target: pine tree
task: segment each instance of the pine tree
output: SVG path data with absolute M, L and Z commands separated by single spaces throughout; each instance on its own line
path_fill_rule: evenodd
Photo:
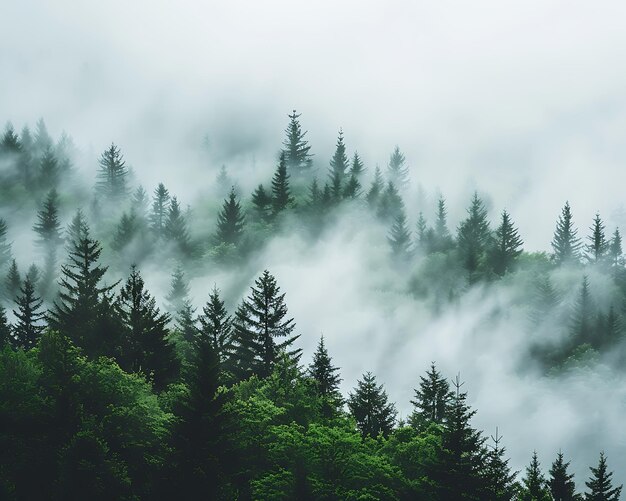
M 405 261 L 411 256 L 411 234 L 408 227 L 404 210 L 402 210 L 395 218 L 387 239 L 391 248 L 392 254 L 397 260 Z
M 159 183 L 154 193 L 152 207 L 152 211 L 150 215 L 150 219 L 151 227 L 156 237 L 159 238 L 163 236 L 166 223 L 170 207 L 170 195 L 163 183 Z
M 496 434 L 491 436 L 493 444 L 487 454 L 485 471 L 487 483 L 486 490 L 486 499 L 493 501 L 510 501 L 516 498 L 516 489 L 515 478 L 518 473 L 510 471 L 509 460 L 505 458 L 506 448 L 499 446 L 502 438 L 498 433 L 498 428 L 496 428 Z
M 586 247 L 586 257 L 589 262 L 598 263 L 604 260 L 609 249 L 609 243 L 605 237 L 605 227 L 600 217 L 599 213 L 596 213 L 592 227 L 590 229 L 592 233 L 588 237 L 589 244 Z
M 551 497 L 548 485 L 543 474 L 542 474 L 536 451 L 534 450 L 530 465 L 526 469 L 525 476 L 522 481 L 523 485 L 520 494 L 520 501 L 551 501 Z
M 349 172 L 351 176 L 356 176 L 357 180 L 361 177 L 365 170 L 363 162 L 359 155 L 356 151 L 353 156 L 351 166 Z
M 63 239 L 61 233 L 61 227 L 58 214 L 59 210 L 59 203 L 58 194 L 55 189 L 51 189 L 48 193 L 42 207 L 37 213 L 37 221 L 33 227 L 39 238 L 37 244 L 47 253 L 56 248 L 62 243 Z
M 54 154 L 52 148 L 48 148 L 41 158 L 39 169 L 39 184 L 42 189 L 53 189 L 58 186 L 60 179 L 60 175 L 58 161 Z
M 220 297 L 220 292 L 215 286 L 209 296 L 209 300 L 203 308 L 202 313 L 199 317 L 200 326 L 198 335 L 204 339 L 197 342 L 199 343 L 209 342 L 218 359 L 221 368 L 228 361 L 233 351 L 232 317 L 228 314 L 224 303 Z
M 189 257 L 193 253 L 191 241 L 184 216 L 181 211 L 177 198 L 174 196 L 171 200 L 167 218 L 163 232 L 164 236 L 172 244 L 175 251 L 182 256 Z
M 419 388 L 414 390 L 415 396 L 411 403 L 415 407 L 409 419 L 411 425 L 419 429 L 430 423 L 443 424 L 446 418 L 447 413 L 454 395 L 450 390 L 449 382 L 443 377 L 437 369 L 433 361 L 430 368 L 426 373 L 426 376 L 420 376 L 420 381 Z
M 577 231 L 573 225 L 573 218 L 569 202 L 566 202 L 559 218 L 551 245 L 554 251 L 553 258 L 559 264 L 579 262 L 581 243 L 577 235 Z
M 574 345 L 585 343 L 594 343 L 595 332 L 593 319 L 595 318 L 594 311 L 595 310 L 592 298 L 589 289 L 589 281 L 586 275 L 583 278 L 578 298 L 574 308 L 571 324 L 571 338 Z
M 501 216 L 501 223 L 496 230 L 495 235 L 490 254 L 491 267 L 496 275 L 501 276 L 512 270 L 516 260 L 522 252 L 521 246 L 523 242 L 508 213 L 504 210 Z
M 361 193 L 361 185 L 358 179 L 358 176 L 354 174 L 350 174 L 349 178 L 344 187 L 343 194 L 343 198 L 350 199 L 355 199 L 360 197 Z
M 8 301 L 13 302 L 19 293 L 21 288 L 22 280 L 18 269 L 17 264 L 15 259 L 13 259 L 9 268 L 9 270 L 5 279 L 5 297 Z
M 53 142 L 43 118 L 40 118 L 37 122 L 35 127 L 34 144 L 34 148 L 37 156 L 43 155 L 47 150 L 53 146 Z
M 8 321 L 5 308 L 0 304 L 0 353 L 4 347 L 12 343 L 12 329 Z
M 608 471 L 605 453 L 601 451 L 599 461 L 597 467 L 590 467 L 591 473 L 590 479 L 585 484 L 589 490 L 585 495 L 585 501 L 618 501 L 622 490 L 623 486 L 613 487 L 612 480 L 613 473 Z
M 470 285 L 476 280 L 477 274 L 483 265 L 485 258 L 485 254 L 491 241 L 491 233 L 487 216 L 487 211 L 477 193 L 474 193 L 470 207 L 467 211 L 469 216 L 459 224 L 457 240 L 460 253 L 464 266 L 468 273 Z
M 89 228 L 87 224 L 86 219 L 81 209 L 78 209 L 75 214 L 66 231 L 67 235 L 66 241 L 68 245 L 68 251 L 71 251 L 80 240 L 89 236 Z
M 555 460 L 552 464 L 550 471 L 549 470 L 550 477 L 548 482 L 553 501 L 575 501 L 579 499 L 575 491 L 574 475 L 567 472 L 570 462 L 565 462 L 563 453 L 559 451 Z
M 237 246 L 241 242 L 243 234 L 245 219 L 239 202 L 237 199 L 234 188 L 231 189 L 228 199 L 224 201 L 222 209 L 218 215 L 217 228 L 217 232 L 215 238 L 216 243 L 225 243 Z
M 624 263 L 622 244 L 622 240 L 621 235 L 618 228 L 616 228 L 608 248 L 608 254 L 610 258 L 611 265 L 615 268 L 622 267 Z
M 5 132 L 0 141 L 0 156 L 3 156 L 7 158 L 17 158 L 22 151 L 22 147 L 17 134 L 16 134 L 12 124 L 8 122 L 5 128 Z
M 294 109 L 292 114 L 288 116 L 290 120 L 289 124 L 285 132 L 287 136 L 282 144 L 286 147 L 283 151 L 288 169 L 292 172 L 300 173 L 310 168 L 312 155 L 309 153 L 310 147 L 308 143 L 304 138 L 307 132 L 303 132 L 299 120 L 300 115 Z
M 335 152 L 330 161 L 330 166 L 329 175 L 333 197 L 336 202 L 342 198 L 344 181 L 348 167 L 348 159 L 346 155 L 346 149 L 342 130 L 340 128 L 339 132 Z
M 533 306 L 529 317 L 533 327 L 537 327 L 545 322 L 555 310 L 561 301 L 561 296 L 552 284 L 548 274 L 539 276 L 535 285 L 535 291 L 532 304 Z
M 396 186 L 400 189 L 403 190 L 407 188 L 409 184 L 409 170 L 407 166 L 405 156 L 400 151 L 399 147 L 396 145 L 390 157 L 387 171 L 388 179 Z
M 427 240 L 427 230 L 428 232 L 427 222 L 422 212 L 420 212 L 418 218 L 416 225 L 416 236 L 415 247 L 422 251 L 429 252 L 430 250 Z
M 445 252 L 453 247 L 453 240 L 447 225 L 447 211 L 444 198 L 440 197 L 438 201 L 437 210 L 433 236 L 433 242 L 431 246 L 431 251 L 436 252 Z
M 115 230 L 114 238 L 111 247 L 118 252 L 124 251 L 133 241 L 137 235 L 138 229 L 136 217 L 134 212 L 129 213 L 124 212 Z
M 321 410 L 322 416 L 328 419 L 336 416 L 343 401 L 341 394 L 339 390 L 339 385 L 342 380 L 338 374 L 339 368 L 334 366 L 325 345 L 323 336 L 321 336 L 316 350 L 313 356 L 312 362 L 309 367 L 309 375 L 314 381 L 316 393 L 320 400 Z
M 380 197 L 384 189 L 384 182 L 382 174 L 379 166 L 377 165 L 375 169 L 374 178 L 366 196 L 366 199 L 370 206 L 371 207 L 376 207 L 378 203 Z
M 391 222 L 400 214 L 404 211 L 404 203 L 396 187 L 393 182 L 389 181 L 383 193 L 382 193 L 378 204 L 377 215 L 381 220 Z
M 13 310 L 16 320 L 13 329 L 13 340 L 16 347 L 28 350 L 36 346 L 39 339 L 45 327 L 43 323 L 45 315 L 41 308 L 43 301 L 36 295 L 34 284 L 28 276 L 24 282 L 20 290 L 20 294 L 15 300 L 17 308 Z
M 184 305 L 188 300 L 189 292 L 189 286 L 184 273 L 182 267 L 179 263 L 172 274 L 169 291 L 166 297 L 167 303 L 167 310 L 170 314 L 174 314 L 181 310 Z
M 133 193 L 131 201 L 131 211 L 141 222 L 145 221 L 148 215 L 148 209 L 149 203 L 148 194 L 142 186 L 138 186 Z
M 266 191 L 263 184 L 259 184 L 252 194 L 253 213 L 255 220 L 262 222 L 267 222 L 271 219 L 272 198 Z
M 9 264 L 12 258 L 11 248 L 11 244 L 8 240 L 7 233 L 8 230 L 6 221 L 0 217 L 0 270 L 4 270 Z
M 121 349 L 120 364 L 125 370 L 135 372 L 141 371 L 152 381 L 156 391 L 160 391 L 177 376 L 179 365 L 174 346 L 169 340 L 169 334 L 167 327 L 171 317 L 166 313 L 161 313 L 156 305 L 156 301 L 145 288 L 143 278 L 133 265 L 129 278 L 120 291 L 116 301 L 116 310 L 125 329 Z
M 357 381 L 357 386 L 354 391 L 350 394 L 347 402 L 351 413 L 356 421 L 357 426 L 363 437 L 367 437 L 376 438 L 380 435 L 386 437 L 392 432 L 395 422 L 397 414 L 394 404 L 389 402 L 387 394 L 382 385 L 378 385 L 375 377 L 370 371 L 364 374 L 362 379 Z
M 110 147 L 103 152 L 99 161 L 98 180 L 96 186 L 97 192 L 105 199 L 111 202 L 118 202 L 124 199 L 127 195 L 127 180 L 128 172 L 119 148 L 113 142 Z
M 243 379 L 254 373 L 263 378 L 269 377 L 282 351 L 286 352 L 291 358 L 298 360 L 301 354 L 301 350 L 290 350 L 293 344 L 300 335 L 291 335 L 295 327 L 293 318 L 286 318 L 287 312 L 287 307 L 284 301 L 285 293 L 281 294 L 275 278 L 266 269 L 252 287 L 250 295 L 244 299 L 235 314 L 233 337 L 234 347 L 233 364 L 233 371 L 238 378 Z
M 272 179 L 272 207 L 273 215 L 276 215 L 289 207 L 293 202 L 293 198 L 290 193 L 289 182 L 289 174 L 287 171 L 285 156 L 284 152 L 281 152 L 278 167 Z

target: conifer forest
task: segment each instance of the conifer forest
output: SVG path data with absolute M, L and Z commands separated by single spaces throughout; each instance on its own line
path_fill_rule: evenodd
M 64 0 L 54 7 L 32 0 L 0 7 L 0 44 L 0 161 L 0 500 L 244 500 L 617 501 L 626 478 L 626 263 L 624 191 L 626 156 L 626 71 L 619 66 L 626 38 L 619 22 L 626 9 L 615 1 L 598 10 L 561 1 L 508 6 L 488 0 L 482 14 L 465 4 L 450 8 L 409 2 L 296 5 L 287 2 L 171 5 L 150 3 L 79 6 Z

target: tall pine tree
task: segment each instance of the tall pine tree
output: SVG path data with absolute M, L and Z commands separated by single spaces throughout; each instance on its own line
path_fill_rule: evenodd
M 394 404 L 389 402 L 387 394 L 382 384 L 378 385 L 375 377 L 370 371 L 363 375 L 362 379 L 357 381 L 357 386 L 353 392 L 349 394 L 348 402 L 348 407 L 357 424 L 357 426 L 363 437 L 367 437 L 376 438 L 380 435 L 387 438 L 391 433 L 394 426 L 397 414 Z
M 501 217 L 501 222 L 495 233 L 495 238 L 492 244 L 490 252 L 490 260 L 492 269 L 496 275 L 501 276 L 513 269 L 516 260 L 522 252 L 521 246 L 523 242 L 507 211 L 503 210 Z
M 210 294 L 207 302 L 203 308 L 202 313 L 199 317 L 200 328 L 198 336 L 204 338 L 197 342 L 201 344 L 206 342 L 210 343 L 214 352 L 217 357 L 220 368 L 223 368 L 232 355 L 233 349 L 232 317 L 228 313 L 224 303 L 220 296 L 220 292 L 215 286 Z
M 99 160 L 99 167 L 96 186 L 97 193 L 106 200 L 114 203 L 119 202 L 125 198 L 128 192 L 127 183 L 128 171 L 120 151 L 113 142 L 110 147 L 103 152 Z
M 241 242 L 244 230 L 245 218 L 233 187 L 231 189 L 229 196 L 224 202 L 222 209 L 218 215 L 217 226 L 217 231 L 215 237 L 215 241 L 219 244 L 224 243 L 236 246 Z
M 585 494 L 585 501 L 618 501 L 622 490 L 622 485 L 614 487 L 612 481 L 613 473 L 608 471 L 605 453 L 601 452 L 597 467 L 590 467 L 591 473 L 591 477 L 585 483 L 589 491 Z
M 20 295 L 15 299 L 16 307 L 13 312 L 15 316 L 16 320 L 13 326 L 13 342 L 16 347 L 28 350 L 35 347 L 45 327 L 43 322 L 45 315 L 41 308 L 43 301 L 36 295 L 34 284 L 28 276 L 24 282 L 20 290 Z
M 289 174 L 287 171 L 286 161 L 284 152 L 281 152 L 277 169 L 272 179 L 272 212 L 274 216 L 280 213 L 293 204 L 293 198 L 290 193 L 289 180 Z
M 387 172 L 388 179 L 396 186 L 400 189 L 403 190 L 407 188 L 409 184 L 409 171 L 405 157 L 401 152 L 398 146 L 396 145 L 390 157 Z
M 293 113 L 288 116 L 290 120 L 286 132 L 286 137 L 283 143 L 284 147 L 284 152 L 286 164 L 290 172 L 299 173 L 310 169 L 312 161 L 311 162 L 310 146 L 305 139 L 307 132 L 302 130 L 299 120 L 300 115 L 293 109 Z
M 575 491 L 574 475 L 569 473 L 568 469 L 570 462 L 565 462 L 563 453 L 559 451 L 556 458 L 551 467 L 549 472 L 550 476 L 548 482 L 550 492 L 554 501 L 575 501 L 579 499 Z
M 320 409 L 322 416 L 328 419 L 337 415 L 343 402 L 339 387 L 341 380 L 338 367 L 333 366 L 331 357 L 329 355 L 325 345 L 323 335 L 321 337 L 309 368 L 309 375 L 314 381 L 316 393 L 320 400 Z
M 581 243 L 573 224 L 573 215 L 568 201 L 563 208 L 557 224 L 553 239 L 551 244 L 554 252 L 553 255 L 554 260 L 559 264 L 575 263 L 579 261 L 580 255 Z

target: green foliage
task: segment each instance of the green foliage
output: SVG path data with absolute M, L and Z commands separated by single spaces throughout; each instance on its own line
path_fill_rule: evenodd
M 236 247 L 241 241 L 244 229 L 245 219 L 234 189 L 232 187 L 228 197 L 224 202 L 222 209 L 218 216 L 217 225 L 217 230 L 215 240 L 216 244 L 229 244 Z
M 298 173 L 310 169 L 311 165 L 311 161 L 310 146 L 304 138 L 307 132 L 302 130 L 299 120 L 300 115 L 294 109 L 292 114 L 288 115 L 290 121 L 285 132 L 286 137 L 283 143 L 285 149 L 283 150 L 286 162 L 289 170 Z
M 560 264 L 575 263 L 579 261 L 580 257 L 580 250 L 582 245 L 577 235 L 577 231 L 573 225 L 573 217 L 570 205 L 567 201 L 558 220 L 552 243 L 552 247 L 554 252 L 553 257 L 556 263 Z
M 99 166 L 96 188 L 97 193 L 109 202 L 117 203 L 124 199 L 128 193 L 127 181 L 128 171 L 120 151 L 113 142 L 110 147 L 103 152 L 99 160 Z
M 597 467 L 590 467 L 591 472 L 591 476 L 585 484 L 588 490 L 585 496 L 585 501 L 615 501 L 619 500 L 623 485 L 614 487 L 612 481 L 613 472 L 608 471 L 605 453 L 601 452 Z
M 491 232 L 487 218 L 487 211 L 482 201 L 475 192 L 470 206 L 467 211 L 469 216 L 459 224 L 457 237 L 458 247 L 463 264 L 468 274 L 468 280 L 470 284 L 474 283 L 478 278 L 478 274 L 483 268 L 485 264 L 486 253 L 491 244 L 492 240 Z
M 368 437 L 375 438 L 379 436 L 387 437 L 391 432 L 395 423 L 397 412 L 393 403 L 388 402 L 387 394 L 382 385 L 378 385 L 375 376 L 370 372 L 366 372 L 361 380 L 357 381 L 357 386 L 352 394 L 351 392 L 348 399 L 348 406 L 352 415 L 356 421 L 357 426 L 363 437 Z
M 387 170 L 388 180 L 401 189 L 407 189 L 409 182 L 409 170 L 407 165 L 406 167 L 406 161 L 405 157 L 401 152 L 398 146 L 395 147 L 390 157 Z

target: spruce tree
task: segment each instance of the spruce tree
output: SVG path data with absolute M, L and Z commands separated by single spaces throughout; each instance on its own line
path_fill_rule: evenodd
M 416 225 L 416 234 L 415 247 L 421 251 L 425 252 L 429 252 L 430 250 L 427 240 L 427 230 L 428 232 L 427 222 L 422 212 L 419 212 L 418 219 Z
M 35 173 L 35 161 L 33 155 L 35 152 L 33 138 L 28 127 L 29 126 L 24 126 L 20 135 L 21 150 L 18 164 L 19 174 L 23 184 L 28 189 L 32 189 L 34 185 Z
M 20 294 L 16 297 L 15 301 L 17 308 L 13 310 L 16 320 L 13 326 L 13 342 L 15 347 L 28 350 L 36 346 L 39 339 L 45 327 L 43 321 L 45 317 L 45 313 L 41 308 L 43 301 L 36 295 L 34 284 L 28 276 L 24 282 L 20 290 Z
M 414 400 L 411 400 L 414 409 L 409 419 L 411 425 L 416 428 L 420 429 L 431 423 L 440 424 L 444 424 L 449 407 L 454 396 L 450 389 L 450 385 L 446 379 L 442 377 L 440 373 L 437 369 L 433 361 L 425 376 L 420 376 L 420 381 L 419 388 L 414 390 Z
M 133 266 L 129 277 L 119 293 L 117 298 L 115 307 L 124 328 L 123 338 L 121 345 L 120 365 L 127 371 L 137 372 L 141 371 L 152 381 L 156 392 L 164 389 L 166 385 L 174 380 L 178 373 L 179 365 L 174 346 L 170 341 L 167 326 L 170 320 L 169 314 L 160 312 L 155 300 L 145 288 L 144 282 L 138 270 Z
M 185 278 L 184 270 L 180 264 L 178 264 L 172 273 L 169 292 L 166 297 L 167 303 L 167 311 L 172 315 L 181 310 L 184 305 L 188 300 L 189 292 L 189 286 L 188 282 Z
M 522 488 L 520 494 L 520 501 L 551 501 L 551 495 L 545 478 L 541 470 L 536 451 L 534 450 L 530 465 L 526 469 L 525 476 L 522 480 Z
M 131 201 L 131 211 L 141 222 L 145 221 L 148 216 L 148 209 L 149 203 L 148 194 L 142 186 L 138 186 L 133 193 Z
M 380 435 L 387 438 L 391 433 L 394 426 L 397 414 L 394 404 L 389 402 L 387 394 L 382 385 L 378 385 L 375 377 L 370 371 L 364 374 L 362 379 L 357 381 L 357 386 L 354 391 L 350 393 L 347 403 L 350 411 L 356 422 L 357 426 L 363 437 L 367 437 L 376 438 Z
M 176 195 L 171 200 L 167 218 L 163 232 L 165 237 L 173 247 L 174 251 L 180 255 L 185 257 L 189 257 L 193 254 L 191 241 L 184 216 L 182 213 Z
M 601 452 L 597 467 L 590 467 L 591 473 L 591 477 L 585 483 L 589 491 L 585 494 L 585 501 L 618 501 L 622 490 L 622 485 L 613 488 L 612 478 L 613 473 L 608 471 L 605 453 Z
M 0 304 L 0 353 L 4 347 L 12 343 L 12 328 L 8 321 L 5 308 Z
M 47 127 L 42 117 L 37 122 L 35 126 L 34 143 L 34 147 L 36 155 L 39 156 L 43 155 L 48 149 L 52 148 L 53 145 L 53 141 L 47 129 Z
M 561 297 L 559 293 L 553 286 L 549 275 L 545 274 L 538 277 L 535 286 L 534 296 L 532 302 L 532 308 L 529 315 L 532 326 L 537 327 L 549 319 L 552 314 L 561 302 Z
M 58 161 L 52 149 L 48 148 L 41 158 L 39 169 L 39 186 L 43 189 L 54 189 L 58 186 L 60 179 L 60 175 Z
M 61 244 L 63 240 L 61 233 L 61 227 L 58 214 L 59 210 L 59 205 L 58 194 L 55 189 L 51 189 L 48 193 L 42 207 L 37 213 L 37 221 L 33 227 L 39 238 L 36 243 L 47 253 Z
M 355 199 L 360 197 L 361 193 L 361 185 L 358 179 L 358 176 L 354 174 L 350 174 L 350 175 L 344 187 L 343 192 L 343 198 L 350 199 Z
M 150 216 L 150 222 L 151 228 L 156 237 L 159 238 L 163 236 L 166 223 L 170 207 L 170 195 L 163 183 L 160 183 L 155 190 L 153 198 L 152 209 Z
M 611 265 L 615 268 L 623 267 L 624 263 L 621 235 L 618 228 L 616 228 L 608 247 L 608 254 L 610 258 Z
M 589 281 L 586 275 L 583 278 L 578 298 L 573 311 L 571 323 L 571 340 L 574 345 L 586 343 L 594 344 L 595 340 L 595 332 L 594 325 L 595 309 L 589 288 Z
M 22 280 L 18 269 L 17 264 L 15 259 L 13 259 L 9 268 L 7 275 L 5 279 L 5 299 L 10 302 L 13 302 L 19 293 L 21 288 Z
M 335 152 L 330 161 L 329 177 L 334 200 L 337 201 L 342 198 L 344 181 L 348 167 L 348 159 L 346 155 L 346 149 L 342 130 L 340 128 L 339 132 Z
M 462 221 L 458 228 L 458 234 L 457 238 L 458 246 L 463 265 L 467 271 L 470 285 L 475 282 L 478 273 L 485 261 L 485 255 L 491 241 L 491 233 L 487 216 L 487 211 L 477 193 L 474 193 L 471 204 L 467 211 L 469 216 Z
M 268 222 L 271 218 L 272 202 L 272 198 L 266 191 L 263 184 L 259 184 L 252 194 L 253 215 L 256 220 L 260 222 Z
M 114 237 L 111 246 L 115 251 L 122 252 L 131 244 L 137 235 L 138 227 L 136 217 L 134 212 L 129 213 L 124 212 L 121 217 L 119 222 L 116 227 Z
M 11 244 L 8 240 L 7 232 L 8 230 L 6 221 L 2 218 L 0 218 L 0 270 L 4 270 L 8 266 L 11 261 L 12 257 L 11 248 Z
M 568 469 L 570 462 L 565 462 L 563 453 L 559 450 L 557 457 L 553 463 L 549 472 L 550 476 L 548 482 L 553 501 L 577 501 L 579 498 L 575 491 L 574 475 L 569 473 Z
M 66 240 L 68 248 L 68 252 L 72 250 L 76 244 L 78 242 L 89 235 L 89 228 L 84 215 L 81 209 L 77 209 L 76 213 L 66 230 L 67 236 Z
M 569 202 L 566 202 L 559 218 L 551 245 L 554 251 L 553 258 L 559 264 L 574 263 L 579 261 L 580 255 L 581 242 L 577 235 L 577 231 L 573 225 L 573 217 Z
M 16 159 L 21 152 L 22 148 L 18 135 L 16 134 L 12 124 L 8 122 L 5 128 L 5 132 L 0 141 L 0 156 L 11 159 Z
M 436 252 L 445 252 L 449 250 L 453 247 L 453 240 L 447 225 L 447 211 L 444 198 L 440 197 L 438 201 L 433 237 L 433 241 L 431 247 L 431 251 Z
M 233 373 L 242 380 L 253 373 L 264 379 L 271 374 L 275 364 L 283 350 L 294 360 L 298 360 L 302 351 L 290 349 L 299 335 L 292 335 L 295 326 L 293 318 L 287 318 L 287 307 L 284 300 L 285 294 L 281 294 L 275 278 L 266 269 L 252 287 L 249 296 L 243 300 L 236 312 L 233 328 L 234 353 L 232 359 Z
M 377 215 L 381 220 L 389 222 L 392 221 L 400 214 L 404 211 L 404 203 L 396 187 L 390 180 L 385 189 L 381 194 L 378 202 Z
M 516 498 L 516 487 L 515 478 L 518 473 L 510 471 L 509 460 L 505 458 L 506 448 L 499 446 L 502 438 L 498 433 L 498 428 L 496 428 L 496 434 L 491 436 L 493 443 L 487 453 L 485 472 L 487 482 L 485 499 L 492 501 L 511 501 Z
M 395 218 L 387 239 L 391 248 L 392 254 L 396 260 L 405 261 L 411 256 L 411 234 L 408 227 L 404 210 L 402 210 Z
M 218 215 L 217 228 L 215 239 L 216 243 L 224 243 L 236 246 L 241 242 L 243 234 L 245 219 L 239 202 L 237 199 L 234 188 L 231 188 L 229 196 L 224 202 L 222 209 Z
M 293 202 L 293 198 L 290 193 L 289 182 L 289 174 L 287 171 L 285 156 L 284 152 L 281 152 L 277 169 L 272 179 L 272 209 L 273 215 L 276 215 L 288 208 Z
M 491 267 L 496 275 L 501 276 L 513 269 L 516 260 L 522 252 L 521 246 L 523 242 L 507 211 L 503 210 L 501 217 L 501 222 L 496 230 L 490 253 Z
M 409 184 L 409 170 L 407 166 L 405 157 L 401 152 L 398 146 L 396 145 L 390 157 L 387 172 L 388 179 L 396 186 L 400 189 L 403 190 L 407 188 Z
M 199 335 L 204 339 L 197 342 L 200 343 L 209 342 L 219 361 L 220 367 L 224 366 L 231 356 L 233 351 L 233 346 L 232 317 L 228 314 L 223 301 L 220 297 L 220 291 L 214 287 L 205 306 L 203 307 L 202 312 L 198 319 L 200 324 Z
M 285 132 L 286 137 L 283 143 L 285 149 L 283 150 L 287 166 L 291 172 L 300 173 L 309 169 L 311 165 L 311 161 L 310 146 L 304 138 L 307 132 L 303 132 L 299 120 L 300 115 L 294 109 L 292 114 L 288 115 L 290 122 Z
M 590 229 L 592 233 L 588 237 L 589 244 L 586 247 L 586 257 L 589 262 L 597 263 L 602 262 L 608 253 L 610 244 L 605 237 L 605 227 L 603 222 L 600 217 L 599 213 L 596 213 L 592 226 Z
M 323 417 L 328 419 L 336 416 L 343 401 L 341 394 L 339 390 L 339 385 L 342 380 L 338 374 L 339 368 L 334 366 L 325 345 L 323 336 L 321 336 L 308 371 L 310 376 L 314 381 L 316 393 L 320 401 L 320 410 Z
M 125 198 L 128 190 L 127 185 L 127 181 L 128 171 L 120 151 L 113 142 L 110 147 L 103 152 L 99 160 L 99 167 L 96 186 L 97 193 L 106 200 L 112 202 L 119 202 Z
M 384 182 L 382 174 L 379 166 L 377 164 L 374 174 L 374 178 L 368 191 L 366 195 L 366 199 L 370 207 L 376 207 L 378 203 L 380 197 L 384 189 Z
M 364 164 L 358 153 L 355 150 L 352 160 L 349 172 L 351 176 L 356 176 L 357 180 L 361 177 L 365 170 Z

